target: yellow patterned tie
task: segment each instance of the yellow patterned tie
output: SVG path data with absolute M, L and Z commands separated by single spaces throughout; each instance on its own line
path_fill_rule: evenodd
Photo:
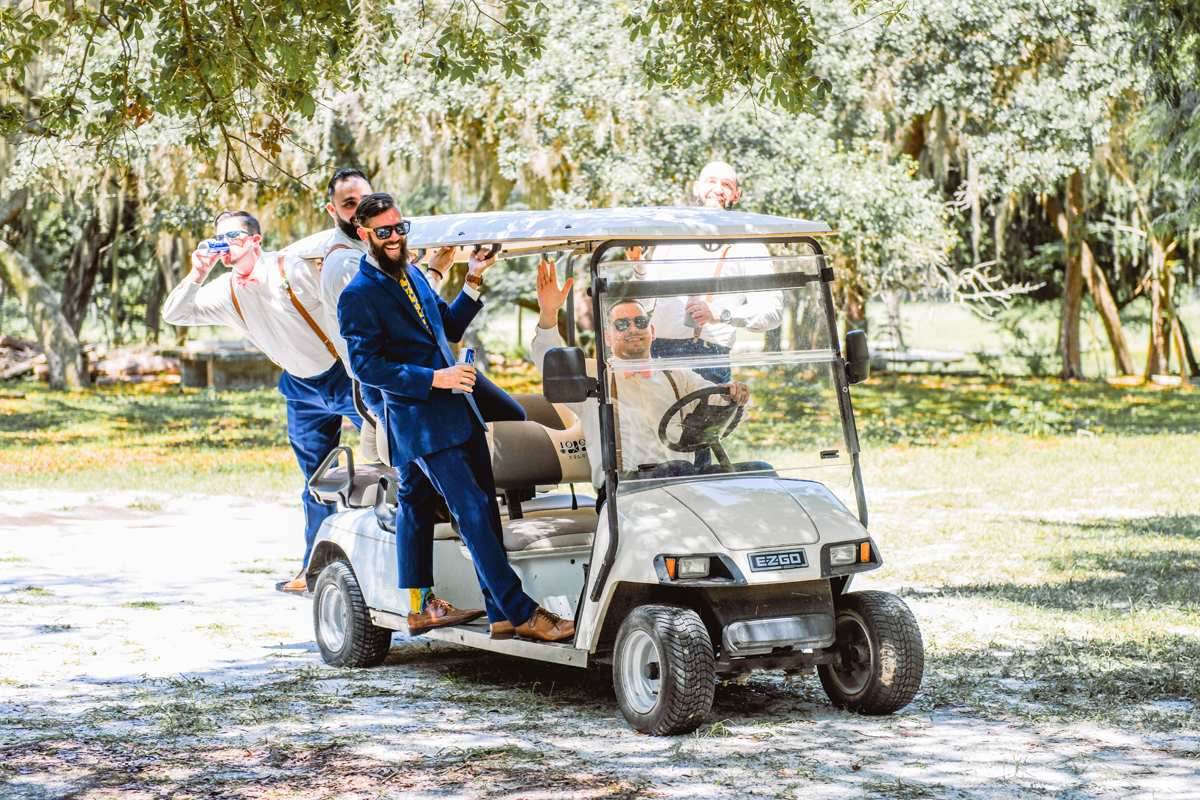
M 429 323 L 426 318 L 422 307 L 408 279 L 406 270 L 401 273 L 399 282 L 415 308 L 422 324 L 428 332 L 432 333 Z

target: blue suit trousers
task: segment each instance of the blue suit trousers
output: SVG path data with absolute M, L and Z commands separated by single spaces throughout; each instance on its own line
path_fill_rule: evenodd
M 305 550 L 303 562 L 306 567 L 320 526 L 325 519 L 336 511 L 336 505 L 319 503 L 308 492 L 308 483 L 319 465 L 340 442 L 342 418 L 347 416 L 356 426 L 361 428 L 362 420 L 354 406 L 351 380 L 339 360 L 326 373 L 312 378 L 301 379 L 284 372 L 280 379 L 278 389 L 286 399 L 289 441 L 305 479 L 302 495 L 305 517 Z
M 538 604 L 523 591 L 519 579 L 508 562 L 502 543 L 501 520 L 485 431 L 475 424 L 467 442 L 419 458 L 399 470 L 402 496 L 397 510 L 397 549 L 401 588 L 420 588 L 432 586 L 432 536 L 424 532 L 432 530 L 434 512 L 433 495 L 435 491 L 444 497 L 472 558 L 484 597 L 489 622 L 508 620 L 517 626 L 532 618 Z

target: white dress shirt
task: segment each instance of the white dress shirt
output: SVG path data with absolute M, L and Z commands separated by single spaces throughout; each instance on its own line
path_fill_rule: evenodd
M 691 460 L 691 455 L 670 450 L 658 439 L 658 427 L 663 414 L 681 396 L 715 385 L 690 369 L 670 370 L 678 389 L 678 396 L 664 370 L 650 371 L 648 376 L 638 372 L 627 375 L 620 360 L 614 357 L 610 377 L 610 396 L 615 387 L 617 397 L 614 408 L 620 433 L 621 455 L 618 470 L 636 470 L 640 464 L 655 464 L 673 460 Z M 566 405 L 580 418 L 591 466 L 593 483 L 597 488 L 604 484 L 603 461 L 600 448 L 601 434 L 598 403 L 593 400 Z M 563 346 L 557 327 L 545 329 L 538 326 L 532 343 L 531 354 L 538 371 L 542 370 L 546 353 L 553 348 Z M 692 403 L 673 416 L 667 428 L 667 437 L 678 442 L 682 432 L 681 419 L 697 405 Z M 595 359 L 587 359 L 588 375 L 597 375 Z
M 369 251 L 367 243 L 356 239 L 352 239 L 339 229 L 335 229 L 334 235 L 328 238 L 324 254 L 324 260 L 320 275 L 320 291 L 325 314 L 326 329 L 330 332 L 330 338 L 349 373 L 349 361 L 346 343 L 340 332 L 337 312 L 340 295 L 351 280 L 358 273 L 361 257 Z M 336 250 L 331 249 L 339 245 L 343 246 Z
M 745 261 L 740 259 L 763 258 L 770 257 L 767 248 L 759 243 L 738 243 L 731 245 L 723 245 L 714 253 L 698 245 L 668 245 L 655 247 L 652 257 L 646 264 L 645 274 L 636 276 L 648 280 L 670 280 L 712 278 L 720 266 L 720 277 L 737 277 L 751 275 L 774 275 L 770 261 Z M 700 331 L 700 339 L 724 347 L 731 348 L 737 336 L 737 328 L 742 327 L 758 332 L 775 329 L 781 323 L 783 311 L 782 295 L 779 291 L 714 295 L 710 302 L 714 315 L 720 317 L 723 310 L 730 310 L 731 323 L 705 322 Z M 661 339 L 692 339 L 697 330 L 684 324 L 687 296 L 657 298 L 652 315 L 655 336 Z M 690 263 L 670 263 L 685 260 Z
M 278 268 L 279 253 L 265 252 L 259 258 L 251 275 L 260 282 L 236 289 L 240 316 L 231 296 L 233 273 L 225 273 L 204 286 L 188 278 L 180 282 L 168 296 L 162 310 L 162 318 L 170 324 L 184 326 L 207 325 L 224 325 L 240 330 L 277 365 L 296 378 L 312 378 L 327 372 L 335 362 L 334 357 L 293 304 L 284 287 Z M 318 326 L 324 326 L 325 313 L 321 303 L 319 279 L 307 262 L 295 256 L 285 257 L 284 271 L 293 293 Z

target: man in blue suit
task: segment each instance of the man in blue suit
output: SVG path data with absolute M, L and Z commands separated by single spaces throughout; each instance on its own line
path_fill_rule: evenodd
M 360 382 L 383 392 L 383 421 L 393 464 L 406 473 L 396 519 L 400 587 L 413 589 L 432 585 L 431 560 L 424 555 L 433 545 L 424 532 L 432 529 L 434 490 L 444 496 L 470 552 L 480 581 L 493 638 L 505 638 L 514 635 L 546 641 L 563 641 L 574 637 L 574 623 L 544 610 L 524 592 L 504 553 L 500 517 L 483 420 L 471 394 L 476 378 L 474 366 L 456 364 L 448 342 L 459 341 L 483 304 L 478 300 L 484 272 L 495 259 L 471 258 L 464 288 L 450 305 L 435 293 L 419 270 L 409 268 L 406 235 L 409 226 L 389 194 L 373 194 L 361 200 L 354 218 L 370 252 L 363 257 L 358 273 L 343 290 L 338 305 L 339 325 L 349 353 L 352 370 Z

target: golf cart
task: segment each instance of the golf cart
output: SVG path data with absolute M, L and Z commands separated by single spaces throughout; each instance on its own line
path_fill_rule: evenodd
M 591 320 L 607 321 L 614 306 L 635 302 L 647 309 L 685 297 L 745 296 L 782 310 L 764 330 L 738 329 L 732 352 L 619 360 L 620 374 L 667 372 L 671 377 L 727 371 L 749 390 L 749 403 L 730 402 L 729 388 L 710 381 L 676 399 L 649 428 L 675 459 L 641 464 L 634 415 L 645 411 L 615 393 L 614 357 L 602 334 L 595 337 L 595 363 L 590 371 L 569 323 L 567 345 L 545 355 L 544 395 L 517 395 L 529 419 L 491 425 L 494 474 L 502 499 L 504 548 L 527 593 L 548 610 L 576 620 L 574 641 L 555 643 L 490 638 L 486 620 L 427 631 L 423 636 L 513 656 L 580 667 L 610 661 L 617 700 L 629 725 L 647 734 L 679 734 L 697 729 L 711 710 L 715 685 L 763 668 L 817 674 L 834 705 L 865 714 L 889 714 L 909 704 L 920 686 L 924 656 L 918 624 L 901 599 L 880 591 L 848 592 L 853 575 L 881 567 L 882 554 L 870 534 L 849 387 L 868 376 L 865 336 L 851 332 L 840 349 L 830 286 L 834 276 L 818 240 L 832 232 L 824 223 L 698 208 L 647 208 L 450 215 L 415 220 L 409 238 L 412 249 L 454 245 L 490 247 L 502 258 L 557 255 L 560 271 L 588 285 Z M 405 631 L 409 592 L 397 588 L 394 470 L 383 464 L 356 464 L 349 448 L 334 452 L 309 484 L 314 496 L 347 507 L 324 521 L 307 571 L 318 647 L 329 664 L 362 667 L 382 663 L 394 631 Z M 460 608 L 484 607 L 474 568 L 453 523 L 438 524 L 434 544 L 434 594 Z M 636 280 L 626 247 L 702 244 L 705 266 L 687 273 L 713 277 Z M 754 270 L 721 270 L 728 245 L 745 241 L 771 245 Z M 602 466 L 602 503 L 576 494 L 573 485 L 593 483 L 593 465 Z M 599 440 L 583 437 L 583 415 L 598 420 Z M 786 309 L 792 312 L 788 331 L 778 330 Z M 576 319 L 572 299 L 567 300 L 567 320 Z M 668 276 L 677 262 L 659 262 Z

